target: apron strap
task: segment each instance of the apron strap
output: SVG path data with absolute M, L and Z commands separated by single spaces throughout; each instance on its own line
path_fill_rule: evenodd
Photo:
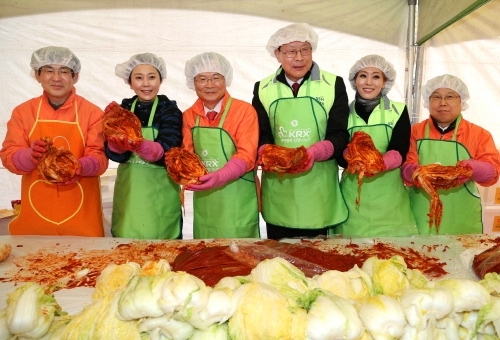
M 222 128 L 224 122 L 230 107 L 232 103 L 233 98 L 231 97 L 229 97 L 228 102 L 227 100 L 226 106 L 223 113 L 221 117 L 221 119 L 218 126 L 220 128 Z
M 456 137 L 458 128 L 461 121 L 462 116 L 460 113 L 459 116 L 457 118 L 453 135 L 451 140 L 454 141 L 456 141 Z M 430 126 L 429 122 L 427 122 L 425 130 L 425 138 L 428 139 L 430 134 Z
M 157 106 L 159 101 L 158 96 L 156 96 L 153 103 L 149 116 L 148 121 L 147 127 L 151 127 L 153 122 L 154 116 L 154 114 L 156 111 Z M 133 102 L 130 111 L 133 112 L 135 111 L 135 107 L 138 100 L 138 96 Z M 155 139 L 157 137 L 155 136 L 154 135 L 154 128 L 153 131 L 153 135 Z

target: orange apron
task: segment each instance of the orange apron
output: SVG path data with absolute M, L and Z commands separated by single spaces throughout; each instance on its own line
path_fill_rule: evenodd
M 9 224 L 9 232 L 13 235 L 61 235 L 84 236 L 104 236 L 101 199 L 99 176 L 81 177 L 77 183 L 64 186 L 45 182 L 36 169 L 26 175 L 22 176 L 21 189 L 21 212 Z M 42 98 L 38 107 L 36 120 L 29 136 L 30 146 L 33 141 L 46 136 L 51 137 L 55 146 L 70 150 L 77 159 L 84 156 L 84 138 L 78 122 L 78 111 L 75 99 L 75 108 L 76 118 L 74 122 L 70 122 L 54 120 L 39 120 Z

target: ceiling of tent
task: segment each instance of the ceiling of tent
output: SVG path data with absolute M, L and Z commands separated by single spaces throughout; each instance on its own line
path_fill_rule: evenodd
M 44 1 L 22 0 L 1 0 L 0 5 L 0 18 L 34 15 L 55 12 L 97 9 L 130 8 L 165 8 L 217 12 L 236 13 L 293 22 L 306 22 L 314 26 L 367 38 L 397 46 L 406 46 L 401 39 L 406 37 L 402 32 L 406 33 L 407 27 L 408 9 L 407 0 L 358 0 L 354 1 L 338 0 L 255 0 L 251 1 L 219 0 L 108 0 L 56 0 Z M 357 20 L 357 16 L 362 16 L 363 20 Z M 365 22 L 371 23 L 368 27 Z
M 420 0 L 418 7 L 419 16 L 418 25 L 418 31 L 417 44 L 420 45 L 442 30 L 464 17 L 491 0 L 441 0 L 437 1 L 433 0 Z M 439 16 L 435 14 L 439 12 Z

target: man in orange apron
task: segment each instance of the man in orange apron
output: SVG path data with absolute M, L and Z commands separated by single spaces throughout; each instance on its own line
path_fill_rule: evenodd
M 48 46 L 33 52 L 30 65 L 32 69 L 32 74 L 43 88 L 43 94 L 39 97 L 28 100 L 15 108 L 7 125 L 7 133 L 0 152 L 0 158 L 5 167 L 13 173 L 22 175 L 21 186 L 21 212 L 9 223 L 9 232 L 14 235 L 28 234 L 35 235 L 55 235 L 104 236 L 99 177 L 107 169 L 108 161 L 104 153 L 104 144 L 102 132 L 102 110 L 77 94 L 74 85 L 77 81 L 81 67 L 80 61 L 69 49 L 62 47 Z M 70 150 L 77 159 L 81 166 L 72 180 L 61 184 L 50 184 L 44 181 L 36 169 L 39 160 L 46 151 L 46 144 L 40 138 L 51 137 L 55 147 Z
M 227 59 L 216 53 L 210 52 L 198 55 L 186 62 L 185 73 L 188 87 L 196 91 L 198 99 L 183 115 L 183 139 L 182 148 L 196 152 L 210 173 L 199 178 L 202 183 L 198 185 L 190 185 L 185 188 L 194 191 L 193 202 L 194 217 L 193 222 L 194 239 L 227 238 L 260 238 L 256 178 L 254 169 L 257 151 L 258 133 L 258 122 L 256 112 L 250 104 L 231 97 L 225 88 L 232 82 L 232 68 Z
M 492 186 L 498 181 L 500 172 L 500 158 L 492 137 L 488 131 L 462 118 L 461 111 L 469 108 L 466 102 L 469 98 L 467 86 L 457 77 L 446 74 L 429 80 L 422 90 L 422 95 L 425 107 L 429 109 L 430 115 L 428 119 L 413 126 L 410 141 L 410 149 L 402 171 L 403 177 L 406 183 L 411 186 L 409 191 L 412 210 L 415 216 L 419 233 L 424 235 L 435 234 L 472 234 L 483 233 L 482 222 L 481 203 L 476 183 L 485 186 Z M 439 197 L 443 203 L 443 214 L 439 228 L 429 226 L 428 216 L 430 203 L 430 197 L 422 188 L 418 188 L 413 182 L 412 177 L 418 166 L 435 163 L 447 166 L 459 164 L 472 166 L 473 172 L 472 177 L 461 185 L 447 190 L 438 190 Z

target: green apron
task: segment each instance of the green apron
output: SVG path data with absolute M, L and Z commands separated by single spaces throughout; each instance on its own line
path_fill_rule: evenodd
M 250 171 L 243 176 L 220 187 L 202 191 L 194 191 L 193 196 L 193 208 L 194 212 L 193 225 L 193 234 L 195 239 L 230 238 L 260 238 L 257 192 L 254 171 Z M 222 128 L 233 99 L 229 98 L 219 124 L 217 128 L 199 126 L 199 115 L 196 119 L 196 124 L 192 129 L 193 143 L 195 152 L 200 158 L 210 173 L 222 168 L 237 151 L 235 144 L 229 133 Z
M 349 211 L 349 217 L 346 222 L 335 228 L 336 233 L 347 236 L 364 237 L 391 236 L 408 236 L 418 234 L 414 217 L 410 205 L 409 196 L 401 177 L 401 168 L 382 172 L 370 178 L 364 177 L 362 181 L 360 201 L 360 206 L 355 205 L 358 194 L 358 174 L 351 174 L 347 170 L 343 171 L 340 186 Z M 393 128 L 400 116 L 393 102 L 391 113 L 390 101 L 382 98 L 379 107 L 371 114 L 367 124 L 356 114 L 353 103 L 351 106 L 351 113 L 349 119 L 349 130 L 351 137 L 357 131 L 364 131 L 370 135 L 376 147 L 381 153 L 385 153 L 392 135 Z
M 302 173 L 280 175 L 270 172 L 262 172 L 262 214 L 265 221 L 272 224 L 291 228 L 310 229 L 320 229 L 340 223 L 347 219 L 348 213 L 340 192 L 339 184 L 338 167 L 336 160 L 329 160 L 321 162 L 315 162 L 311 170 Z M 290 147 L 309 146 L 324 139 L 328 116 L 322 104 L 310 95 L 310 80 L 306 80 L 306 96 L 296 97 L 283 97 L 281 92 L 282 84 L 278 84 L 278 99 L 272 102 L 268 110 L 269 117 L 276 145 Z M 299 92 L 303 91 L 302 87 Z
M 436 230 L 436 227 L 429 228 L 429 222 L 428 215 L 430 207 L 430 197 L 422 188 L 410 187 L 410 198 L 412 207 L 420 234 L 426 235 L 433 234 L 479 234 L 483 232 L 482 219 L 482 213 L 479 193 L 475 182 L 469 180 L 463 185 L 446 190 L 438 190 L 439 196 L 443 204 L 443 212 L 440 226 Z M 417 150 L 419 158 L 419 164 L 423 165 L 436 163 L 447 166 L 456 165 L 457 161 L 471 159 L 470 155 L 465 146 L 460 143 L 456 142 L 456 135 L 461 119 L 461 114 L 457 120 L 455 130 L 451 141 L 429 139 L 429 134 L 430 128 L 427 122 L 425 135 L 424 139 L 417 140 Z
M 145 161 L 134 152 L 126 163 L 121 163 L 118 167 L 114 191 L 112 219 L 112 234 L 116 237 L 147 239 L 175 239 L 181 236 L 182 220 L 180 198 L 180 187 L 170 177 L 164 167 Z M 156 97 L 149 117 L 148 126 L 142 128 L 143 137 L 147 140 L 154 140 L 157 130 L 152 124 L 158 101 L 158 97 Z M 136 99 L 132 105 L 131 112 L 135 110 Z

